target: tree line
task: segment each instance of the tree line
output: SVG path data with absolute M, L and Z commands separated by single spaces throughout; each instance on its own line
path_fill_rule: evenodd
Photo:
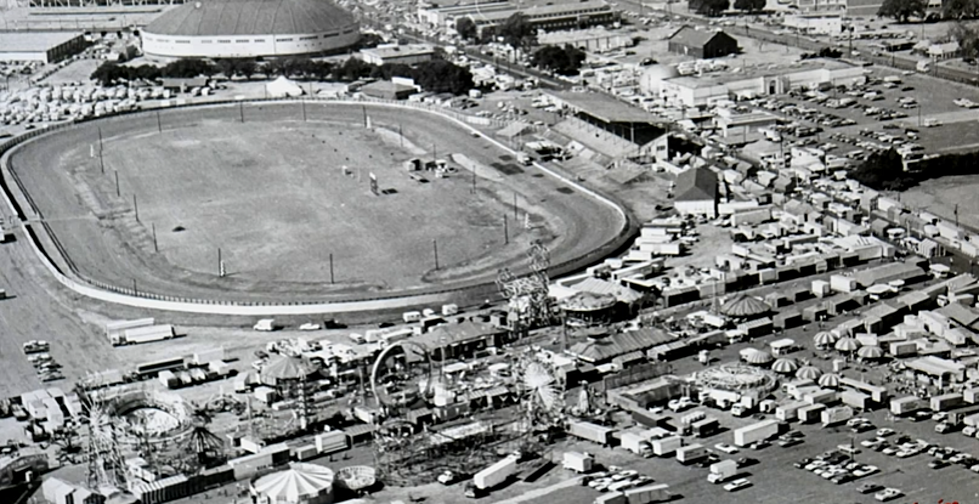
M 853 179 L 872 189 L 886 191 L 902 191 L 913 187 L 926 180 L 948 176 L 979 174 L 979 151 L 942 155 L 922 160 L 913 164 L 913 171 L 905 171 L 902 157 L 894 148 L 890 150 L 870 155 L 863 163 L 849 173 L 848 177 Z
M 223 76 L 229 79 L 238 78 L 250 79 L 258 75 L 268 78 L 279 76 L 309 80 L 350 82 L 367 78 L 389 79 L 394 76 L 411 78 L 426 91 L 462 94 L 474 87 L 472 75 L 468 68 L 462 67 L 440 58 L 410 66 L 401 64 L 372 65 L 357 58 L 349 58 L 340 64 L 298 57 L 294 58 L 282 58 L 261 62 L 243 59 L 220 59 L 213 61 L 197 59 L 180 59 L 161 67 L 151 65 L 125 66 L 110 62 L 102 63 L 90 77 L 105 86 L 134 81 L 155 81 L 162 78 L 187 78 Z

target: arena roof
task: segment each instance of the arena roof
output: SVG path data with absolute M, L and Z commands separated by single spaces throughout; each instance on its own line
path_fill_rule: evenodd
M 162 14 L 148 25 L 144 31 L 154 34 L 185 36 L 233 35 L 301 34 L 326 32 L 346 28 L 355 23 L 354 16 L 328 0 L 200 0 L 186 3 Z

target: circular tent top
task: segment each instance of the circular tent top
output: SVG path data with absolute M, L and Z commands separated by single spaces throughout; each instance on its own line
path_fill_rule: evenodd
M 597 311 L 607 309 L 615 305 L 617 301 L 614 295 L 608 294 L 597 294 L 589 292 L 580 292 L 572 296 L 561 301 L 561 308 L 566 310 L 580 312 Z
M 162 14 L 146 26 L 145 32 L 154 34 L 180 36 L 255 35 L 318 33 L 344 29 L 356 23 L 353 15 L 328 0 L 199 0 L 186 3 Z
M 299 503 L 326 492 L 331 492 L 334 481 L 334 473 L 332 469 L 322 466 L 304 463 L 293 463 L 288 470 L 270 474 L 259 479 L 252 485 L 255 491 L 268 497 L 272 502 L 283 503 Z
M 337 471 L 336 476 L 336 482 L 338 486 L 356 491 L 373 486 L 376 481 L 376 472 L 375 468 L 368 466 L 348 466 Z
M 734 317 L 744 317 L 762 314 L 771 311 L 771 307 L 765 302 L 755 297 L 742 294 L 738 294 L 727 301 L 719 308 L 722 314 Z
M 261 371 L 260 376 L 263 383 L 274 385 L 281 380 L 298 380 L 310 374 L 313 371 L 303 362 L 302 358 L 284 355 L 280 355 L 269 362 Z

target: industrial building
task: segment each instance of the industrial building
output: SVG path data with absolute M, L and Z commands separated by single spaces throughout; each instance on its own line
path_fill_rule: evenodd
M 718 176 L 708 168 L 698 167 L 688 169 L 677 176 L 675 190 L 674 207 L 680 214 L 691 215 L 704 215 L 711 218 L 717 217 L 718 189 Z
M 75 55 L 83 51 L 86 46 L 84 35 L 78 32 L 0 32 L 0 61 L 9 62 L 35 62 L 50 63 L 57 62 Z
M 783 16 L 782 23 L 785 27 L 797 30 L 802 33 L 812 35 L 839 35 L 843 30 L 842 12 L 814 12 L 789 15 Z
M 577 3 L 564 3 L 526 7 L 508 2 L 493 2 L 441 7 L 423 7 L 418 10 L 420 20 L 434 26 L 454 28 L 457 20 L 464 17 L 472 19 L 476 25 L 480 37 L 513 15 L 519 13 L 526 15 L 529 22 L 538 29 L 547 30 L 576 28 L 608 23 L 617 20 L 618 14 L 609 3 L 598 0 L 591 0 Z
M 668 48 L 670 52 L 700 59 L 706 59 L 722 57 L 738 52 L 738 43 L 734 38 L 722 31 L 714 31 L 698 30 L 690 26 L 683 26 L 671 35 L 668 39 Z
M 143 52 L 149 57 L 159 59 L 188 58 L 245 58 L 323 54 L 341 51 L 355 44 L 360 39 L 359 25 L 352 15 L 328 0 L 207 0 L 185 4 L 165 12 L 151 22 L 142 33 Z
M 658 69 L 651 70 L 657 73 L 640 81 L 650 90 L 659 89 L 660 97 L 671 104 L 693 107 L 710 104 L 718 100 L 780 94 L 786 93 L 792 89 L 814 89 L 831 86 L 853 86 L 866 82 L 866 71 L 862 68 L 849 65 L 839 61 L 824 59 L 812 59 L 779 68 L 763 67 L 732 72 L 707 74 L 702 76 L 682 76 L 672 77 Z
M 360 56 L 362 60 L 368 63 L 379 66 L 385 64 L 400 64 L 411 65 L 432 60 L 435 54 L 435 50 L 433 46 L 426 44 L 418 44 L 398 45 L 384 45 L 373 48 L 364 49 L 360 51 Z

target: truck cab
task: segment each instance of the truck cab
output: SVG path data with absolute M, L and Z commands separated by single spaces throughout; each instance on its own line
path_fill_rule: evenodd
M 477 487 L 474 482 L 470 481 L 466 483 L 464 490 L 464 495 L 468 498 L 476 499 L 481 498 L 489 494 L 487 491 Z

